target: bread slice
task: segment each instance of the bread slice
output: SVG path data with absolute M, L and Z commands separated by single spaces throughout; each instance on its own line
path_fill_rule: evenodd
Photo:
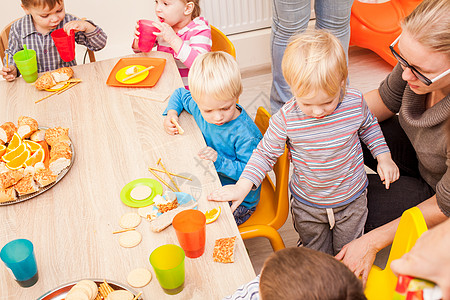
M 41 187 L 47 186 L 48 185 L 56 181 L 57 177 L 51 170 L 44 168 L 38 168 L 40 169 L 36 169 L 34 174 L 34 178 L 38 183 Z
M 27 175 L 14 185 L 15 190 L 16 190 L 19 195 L 19 196 L 33 193 L 39 190 L 38 186 L 35 182 L 32 175 Z
M 30 117 L 24 116 L 20 116 L 18 120 L 18 129 L 17 131 L 19 135 L 22 139 L 27 138 L 33 133 L 38 130 L 38 122 L 34 119 Z
M 14 123 L 10 122 L 6 122 L 0 126 L 0 144 L 4 144 L 10 142 L 14 134 L 17 130 L 17 129 Z
M 18 170 L 10 170 L 6 172 L 0 173 L 0 189 L 5 189 L 15 184 L 24 177 L 24 172 L 23 168 Z
M 6 189 L 0 189 L 0 203 L 8 202 L 17 200 L 17 196 L 14 187 L 10 187 Z
M 236 236 L 233 237 L 217 239 L 215 242 L 213 253 L 213 259 L 215 262 L 228 263 L 233 263 L 234 261 L 234 256 L 235 244 Z

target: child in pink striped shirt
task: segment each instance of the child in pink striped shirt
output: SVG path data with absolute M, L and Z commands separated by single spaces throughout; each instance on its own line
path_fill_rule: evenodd
M 211 51 L 211 29 L 207 20 L 200 16 L 200 9 L 199 0 L 155 0 L 155 12 L 158 18 L 161 23 L 155 22 L 152 24 L 161 31 L 153 33 L 157 36 L 156 45 L 158 51 L 170 53 L 174 56 L 185 87 L 188 89 L 188 76 L 189 70 L 196 57 L 201 54 Z M 132 49 L 136 52 L 140 52 L 138 45 L 139 33 L 136 29 Z

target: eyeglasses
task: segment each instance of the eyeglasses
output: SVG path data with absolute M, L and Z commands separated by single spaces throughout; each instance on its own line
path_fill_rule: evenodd
M 399 40 L 401 36 L 401 34 L 389 47 L 391 51 L 394 56 L 403 67 L 408 68 L 409 68 L 414 75 L 423 83 L 428 86 L 430 85 L 434 82 L 442 78 L 448 74 L 450 74 L 450 69 L 449 69 L 436 77 L 434 79 L 430 79 L 425 76 L 421 73 L 414 67 L 409 64 L 402 56 L 394 50 L 394 46 Z

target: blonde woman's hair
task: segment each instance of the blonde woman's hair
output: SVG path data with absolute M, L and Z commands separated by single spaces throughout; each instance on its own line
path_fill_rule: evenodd
M 415 8 L 413 12 L 402 21 L 402 29 L 405 30 L 415 38 L 420 43 L 426 47 L 435 51 L 440 52 L 450 57 L 450 0 L 424 0 Z
M 200 0 L 181 0 L 186 4 L 190 2 L 192 2 L 194 4 L 194 8 L 191 17 L 192 20 L 200 16 L 201 12 L 200 4 Z
M 188 79 L 189 88 L 194 99 L 198 99 L 206 95 L 213 97 L 218 100 L 224 100 L 237 99 L 241 94 L 243 89 L 240 71 L 236 61 L 232 56 L 222 51 L 204 53 L 197 57 L 191 67 L 189 72 Z
M 330 96 L 336 95 L 339 91 L 344 89 L 348 74 L 348 70 L 345 53 L 338 39 L 330 33 L 324 30 L 308 30 L 303 33 L 293 37 L 292 41 L 288 45 L 285 51 L 282 61 L 282 69 L 283 75 L 294 96 L 299 97 L 309 96 L 313 97 L 320 91 L 324 91 Z

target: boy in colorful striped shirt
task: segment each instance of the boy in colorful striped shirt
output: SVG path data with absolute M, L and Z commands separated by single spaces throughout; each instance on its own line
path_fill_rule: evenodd
M 344 51 L 338 40 L 330 33 L 320 30 L 312 30 L 299 35 L 287 46 L 282 63 L 283 74 L 295 97 L 289 101 L 271 118 L 267 132 L 250 159 L 236 185 L 225 186 L 211 194 L 207 199 L 217 201 L 241 201 L 252 188 L 258 187 L 279 156 L 283 154 L 286 142 L 290 151 L 294 168 L 290 183 L 291 199 L 291 211 L 295 228 L 299 235 L 299 243 L 310 248 L 334 255 L 346 244 L 362 235 L 367 215 L 366 195 L 367 177 L 365 172 L 360 139 L 367 145 L 373 155 L 378 161 L 378 173 L 386 188 L 399 177 L 399 171 L 392 159 L 381 130 L 376 119 L 369 110 L 360 92 L 346 87 L 348 71 Z

